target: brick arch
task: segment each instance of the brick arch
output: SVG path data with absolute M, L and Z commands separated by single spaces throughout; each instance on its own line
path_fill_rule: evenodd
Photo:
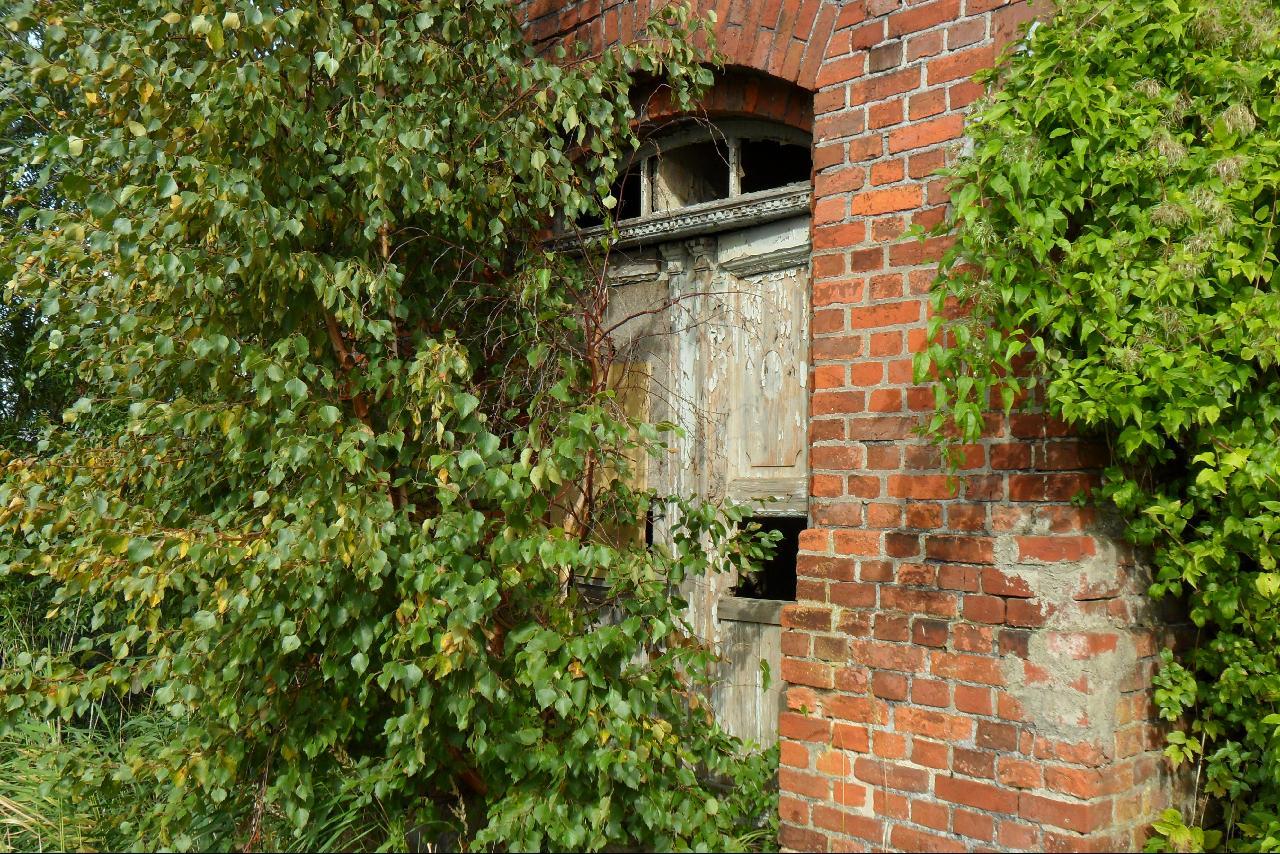
M 792 83 L 744 68 L 730 68 L 718 74 L 712 86 L 699 102 L 698 114 L 713 118 L 749 118 L 767 120 L 812 133 L 814 122 L 812 93 Z M 660 123 L 680 115 L 672 106 L 665 90 L 640 88 L 633 96 L 640 121 L 647 123 Z
M 835 0 L 694 0 L 697 13 L 715 12 L 717 19 L 714 29 L 718 49 L 728 66 L 754 70 L 813 92 L 816 88 L 818 73 L 842 9 Z M 662 8 L 669 0 L 522 0 L 517 11 L 535 45 L 581 40 L 596 49 L 634 40 L 643 32 L 643 25 L 652 12 Z

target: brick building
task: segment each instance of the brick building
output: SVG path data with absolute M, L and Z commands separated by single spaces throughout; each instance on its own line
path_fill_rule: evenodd
M 727 65 L 703 106 L 712 119 L 765 120 L 811 140 L 811 188 L 806 186 L 807 346 L 804 530 L 799 534 L 794 603 L 782 608 L 778 634 L 783 692 L 775 728 L 781 743 L 781 844 L 801 850 L 1136 850 L 1150 819 L 1170 803 L 1172 782 L 1160 756 L 1161 733 L 1152 719 L 1150 689 L 1154 657 L 1167 638 L 1145 597 L 1141 569 L 1089 510 L 1071 500 L 1095 480 L 1102 453 L 1034 413 L 991 419 L 982 443 L 966 447 L 961 471 L 949 478 L 934 447 L 912 431 L 932 406 L 932 391 L 912 383 L 912 353 L 924 342 L 928 292 L 943 242 L 901 239 L 910 223 L 938 223 L 948 205 L 944 182 L 933 174 L 962 141 L 966 111 L 983 90 L 969 78 L 1021 34 L 1039 9 L 1004 0 L 720 0 L 699 7 L 717 12 L 717 43 Z M 542 45 L 569 38 L 604 44 L 634 39 L 653 5 L 650 0 L 531 0 L 520 7 L 531 38 Z M 650 119 L 663 112 L 660 99 L 649 102 Z

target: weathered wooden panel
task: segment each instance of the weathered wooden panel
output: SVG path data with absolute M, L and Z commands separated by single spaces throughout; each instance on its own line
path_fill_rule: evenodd
M 737 291 L 741 324 L 735 329 L 733 353 L 733 404 L 727 428 L 726 445 L 736 452 L 730 460 L 730 479 L 761 477 L 803 477 L 805 473 L 807 390 L 807 271 L 800 267 L 729 280 Z
M 781 660 L 781 629 L 777 617 L 783 603 L 761 600 L 738 600 L 728 598 L 721 600 L 719 608 L 719 636 L 717 647 L 723 659 L 716 671 L 717 683 L 712 694 L 712 707 L 721 723 L 734 735 L 763 746 L 769 746 L 777 742 L 777 722 L 783 700 L 781 681 L 778 676 Z M 739 603 L 754 607 L 736 608 L 725 607 Z M 738 615 L 745 619 L 732 619 Z
M 650 420 L 651 366 L 648 362 L 614 362 L 609 368 L 605 386 L 615 393 L 614 402 L 618 409 L 618 415 L 630 421 L 646 422 Z M 625 483 L 634 490 L 642 491 L 648 488 L 648 458 L 642 448 L 631 448 L 625 454 L 628 471 L 624 473 Z M 606 524 L 602 533 L 605 540 L 618 546 L 644 543 L 645 526 L 642 520 L 630 525 Z M 620 473 L 611 465 L 603 474 L 607 484 L 617 478 Z

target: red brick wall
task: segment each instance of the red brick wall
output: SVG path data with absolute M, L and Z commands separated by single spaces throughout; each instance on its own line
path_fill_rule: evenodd
M 730 65 L 764 74 L 750 94 L 729 78 L 711 98 L 711 111 L 781 117 L 814 133 L 812 383 L 810 439 L 812 528 L 802 536 L 797 604 L 784 610 L 783 667 L 788 709 L 780 719 L 782 845 L 803 850 L 1139 849 L 1145 825 L 1168 802 L 1170 786 L 1150 708 L 1150 676 L 1165 630 L 1145 599 L 1143 575 L 1089 510 L 1072 505 L 1072 498 L 1095 481 L 1102 454 L 1033 413 L 990 419 L 983 441 L 968 448 L 954 478 L 942 469 L 936 448 L 912 432 L 932 407 L 932 390 L 912 384 L 912 354 L 923 344 L 928 292 L 945 239 L 921 243 L 899 239 L 910 223 L 937 223 L 948 205 L 945 183 L 934 175 L 963 137 L 965 111 L 982 92 L 968 77 L 988 64 L 1033 15 L 1027 3 L 998 0 L 852 0 L 722 0 L 699 5 L 718 12 L 717 37 Z M 598 45 L 635 34 L 651 3 L 533 1 L 522 7 L 534 39 L 586 38 Z M 797 107 L 796 86 L 813 97 Z

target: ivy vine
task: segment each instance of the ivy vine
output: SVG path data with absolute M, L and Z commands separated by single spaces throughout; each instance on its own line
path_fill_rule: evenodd
M 916 360 L 919 377 L 939 379 L 939 405 L 930 427 L 976 437 L 989 406 L 1010 408 L 1025 395 L 1079 431 L 1104 438 L 1113 453 L 1099 496 L 1127 519 L 1127 537 L 1151 555 L 1154 598 L 1181 597 L 1196 631 L 1188 648 L 1164 656 L 1155 694 L 1160 716 L 1175 723 L 1165 751 L 1175 766 L 1194 766 L 1197 802 L 1161 817 L 1151 846 L 1273 850 L 1280 846 L 1280 359 L 1280 293 L 1276 277 L 1280 208 L 1280 5 L 1271 0 L 1070 0 L 986 75 L 990 92 L 969 121 L 972 151 L 951 168 L 956 238 L 935 290 L 931 345 Z

